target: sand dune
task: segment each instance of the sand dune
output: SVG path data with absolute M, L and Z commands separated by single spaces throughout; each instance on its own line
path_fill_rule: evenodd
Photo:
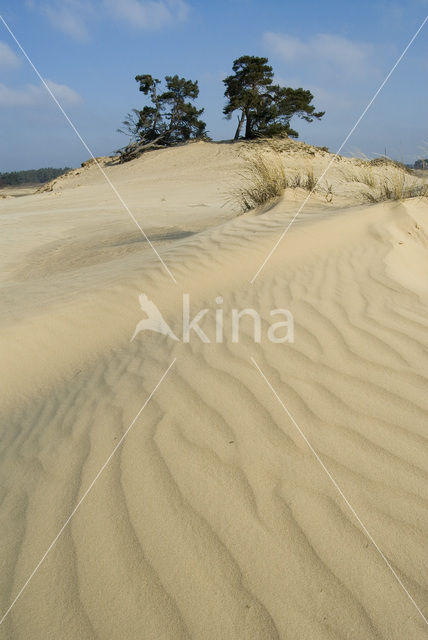
M 269 211 L 238 216 L 226 197 L 243 165 L 243 146 L 198 144 L 149 154 L 127 165 L 105 167 L 178 282 L 173 282 L 92 165 L 55 183 L 50 191 L 0 203 L 3 244 L 1 339 L 3 393 L 1 443 L 1 608 L 6 611 L 171 362 L 176 361 L 80 507 L 0 627 L 0 637 L 18 639 L 274 639 L 423 639 L 428 629 L 409 594 L 427 617 L 428 575 L 427 398 L 428 204 L 415 198 L 402 203 L 358 204 L 357 188 L 340 184 L 337 165 L 331 169 L 337 192 L 332 204 L 320 193 L 311 200 L 253 284 L 249 283 L 306 193 L 293 189 Z M 212 341 L 206 345 L 194 336 L 188 345 L 149 331 L 130 339 L 142 314 L 137 301 L 141 291 L 154 301 L 175 333 L 181 336 L 183 291 L 190 295 L 192 311 L 210 309 L 201 325 Z M 399 577 L 399 583 L 252 362 L 253 357 L 314 448 Z M 266 338 L 270 309 L 287 307 L 295 318 L 295 343 L 274 344 Z M 239 344 L 231 342 L 231 309 L 257 308 L 262 318 L 262 342 L 254 343 L 251 319 L 242 320 Z M 303 146 L 283 155 L 290 168 L 309 160 Z M 223 308 L 224 342 L 215 342 L 215 310 Z M 330 155 L 317 152 L 309 158 L 318 171 L 330 160 Z M 339 167 L 352 168 L 354 162 L 342 160 Z

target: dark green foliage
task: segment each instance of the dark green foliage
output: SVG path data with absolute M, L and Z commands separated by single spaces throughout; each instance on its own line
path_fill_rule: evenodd
M 420 169 L 424 170 L 428 168 L 428 159 L 420 159 L 416 160 L 413 166 L 414 169 Z
M 231 118 L 232 113 L 237 110 L 241 111 L 235 137 L 236 140 L 239 136 L 245 120 L 246 126 L 245 137 L 250 139 L 256 114 L 261 112 L 268 91 L 268 87 L 272 84 L 273 74 L 272 68 L 268 64 L 268 58 L 249 56 L 243 56 L 233 62 L 233 68 L 234 75 L 228 77 L 223 81 L 226 86 L 225 95 L 229 100 L 223 111 L 228 118 Z
M 128 135 L 134 143 L 124 150 L 126 154 L 131 151 L 134 158 L 136 149 L 143 150 L 145 146 L 167 146 L 197 138 L 206 137 L 206 124 L 199 118 L 205 109 L 198 109 L 191 103 L 197 98 L 199 93 L 198 82 L 181 78 L 177 75 L 165 77 L 165 90 L 159 94 L 158 89 L 162 81 L 147 74 L 136 76 L 140 91 L 149 98 L 151 104 L 144 106 L 142 110 L 135 109 L 127 115 L 127 119 L 123 123 L 125 130 L 118 130 Z
M 157 98 L 157 102 L 160 106 L 159 111 L 160 115 L 156 125 L 161 128 L 165 126 L 166 132 L 166 139 L 168 143 L 182 142 L 191 139 L 204 136 L 206 124 L 198 117 L 203 114 L 204 109 L 199 110 L 187 100 L 195 100 L 198 96 L 199 90 L 197 81 L 193 82 L 176 76 L 165 76 L 167 90 Z
M 44 168 L 27 170 L 4 173 L 0 173 L 0 187 L 8 186 L 12 185 L 45 183 L 65 173 L 71 169 L 67 167 L 62 168 Z
M 273 84 L 273 71 L 266 57 L 243 56 L 234 61 L 233 68 L 234 75 L 229 76 L 223 81 L 226 87 L 225 94 L 228 101 L 223 111 L 227 118 L 231 118 L 233 112 L 240 111 L 238 125 L 235 135 L 235 140 L 240 137 L 242 128 L 245 122 L 245 139 L 280 136 L 285 134 L 292 137 L 298 137 L 298 133 L 291 128 L 290 123 L 291 118 L 295 115 L 309 122 L 322 118 L 325 112 L 315 112 L 315 107 L 311 104 L 313 97 L 310 91 L 301 88 L 295 89 Z

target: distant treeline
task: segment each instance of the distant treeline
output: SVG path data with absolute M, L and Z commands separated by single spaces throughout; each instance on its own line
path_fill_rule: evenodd
M 428 159 L 417 159 L 413 166 L 414 169 L 428 169 Z
M 36 184 L 37 183 L 45 183 L 65 173 L 71 169 L 67 167 L 62 168 L 44 168 L 18 171 L 2 173 L 0 173 L 0 187 L 30 183 Z

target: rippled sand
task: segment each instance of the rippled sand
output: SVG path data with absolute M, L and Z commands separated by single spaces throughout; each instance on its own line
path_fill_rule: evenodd
M 316 195 L 284 238 L 253 284 L 249 283 L 306 194 L 294 191 L 268 211 L 237 216 L 225 196 L 243 165 L 242 146 L 198 144 L 149 154 L 129 165 L 104 167 L 176 279 L 174 283 L 93 166 L 58 181 L 50 192 L 0 201 L 2 232 L 1 317 L 2 426 L 0 440 L 1 612 L 21 593 L 0 628 L 0 638 L 19 640 L 76 639 L 124 640 L 347 639 L 423 640 L 428 628 L 415 604 L 427 615 L 428 578 L 427 393 L 428 361 L 428 205 L 420 199 L 358 207 L 354 191 L 347 200 L 345 186 L 331 204 Z M 181 337 L 183 292 L 189 293 L 192 313 L 209 308 L 201 326 L 212 341 L 205 345 L 193 334 L 189 345 L 149 331 L 129 341 L 142 314 L 137 299 L 142 291 L 156 304 L 175 333 Z M 273 344 L 265 337 L 273 308 L 289 308 L 295 319 L 295 343 Z M 21 589 L 173 360 L 174 364 L 22 593 Z M 231 309 L 258 309 L 262 318 L 262 343 L 254 343 L 251 319 L 241 320 L 239 343 L 231 342 Z M 215 310 L 223 308 L 224 342 L 215 343 Z M 286 163 L 306 162 L 303 152 L 287 155 Z M 279 397 L 273 392 L 250 358 L 254 359 Z M 319 167 L 330 158 L 316 155 Z

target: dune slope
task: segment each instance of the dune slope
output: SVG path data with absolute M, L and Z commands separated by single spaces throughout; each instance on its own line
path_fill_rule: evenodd
M 180 639 L 423 639 L 428 628 L 409 595 L 427 617 L 428 576 L 427 397 L 428 358 L 427 337 L 428 204 L 418 199 L 370 206 L 333 207 L 315 199 L 293 225 L 252 285 L 252 278 L 295 211 L 297 194 L 285 198 L 269 211 L 236 217 L 224 204 L 225 183 L 241 160 L 230 147 L 192 146 L 146 157 L 128 167 L 112 168 L 134 204 L 147 196 L 138 213 L 177 282 L 173 282 L 108 194 L 92 170 L 82 174 L 88 184 L 0 203 L 9 240 L 0 289 L 6 303 L 1 319 L 3 400 L 0 445 L 1 608 L 6 611 L 174 359 L 173 365 L 2 624 L 1 639 Z M 194 331 L 188 344 L 148 330 L 129 341 L 143 315 L 137 300 L 142 291 L 153 301 L 177 336 L 182 337 L 182 294 L 189 294 L 192 317 L 201 309 L 209 309 L 200 324 L 211 342 L 203 343 Z M 294 343 L 273 344 L 267 337 L 271 309 L 287 308 L 294 316 Z M 251 318 L 242 318 L 238 342 L 232 342 L 231 309 L 255 308 L 262 318 L 262 340 L 255 343 Z M 216 311 L 223 310 L 222 342 L 216 341 Z M 167 215 L 159 195 L 169 183 L 171 201 Z M 342 496 L 299 431 L 306 437 L 341 490 Z M 361 521 L 391 564 L 389 568 L 361 525 Z M 143 191 L 137 176 L 153 190 Z

